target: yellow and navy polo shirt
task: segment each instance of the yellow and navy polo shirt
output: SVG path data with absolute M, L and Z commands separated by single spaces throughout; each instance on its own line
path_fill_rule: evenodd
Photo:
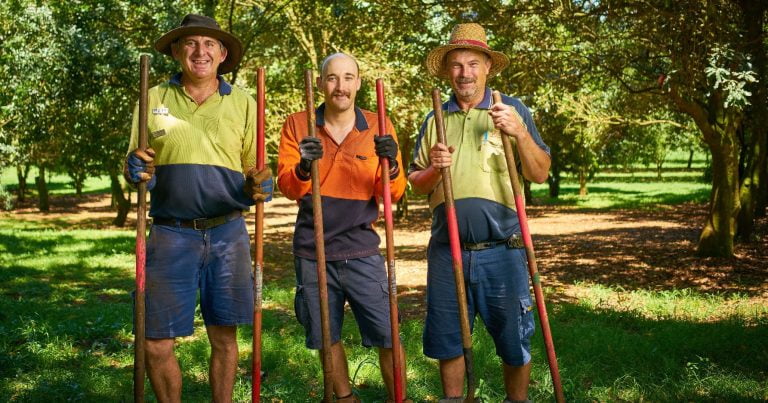
M 316 109 L 316 132 L 323 145 L 323 156 L 319 161 L 319 171 L 326 259 L 330 261 L 358 258 L 378 254 L 380 239 L 371 224 L 378 218 L 379 209 L 378 202 L 382 195 L 382 177 L 378 157 L 375 153 L 374 135 L 378 135 L 378 118 L 375 113 L 355 107 L 356 118 L 354 127 L 341 144 L 337 144 L 324 127 L 324 103 Z M 296 256 L 312 259 L 316 259 L 314 236 L 314 220 L 311 193 L 311 179 L 298 177 L 296 168 L 300 161 L 299 142 L 308 135 L 306 111 L 289 115 L 282 129 L 278 158 L 278 185 L 283 194 L 290 199 L 299 201 L 299 210 L 294 230 L 293 251 Z M 387 172 L 383 177 L 390 182 L 390 191 L 393 204 L 402 197 L 407 181 L 402 167 L 395 178 L 390 178 Z M 386 133 L 397 139 L 392 123 L 386 119 Z M 403 167 L 399 151 L 397 157 L 398 166 Z
M 150 216 L 181 219 L 209 218 L 223 215 L 236 210 L 247 210 L 254 201 L 243 192 L 244 172 L 255 164 L 255 122 L 256 107 L 255 100 L 241 89 L 232 86 L 219 76 L 219 89 L 201 105 L 197 105 L 183 88 L 180 72 L 167 82 L 150 89 L 148 95 L 148 145 L 155 150 L 156 184 L 151 193 Z M 138 104 L 134 111 L 132 131 L 129 152 L 137 148 L 138 140 Z
M 455 147 L 452 157 L 451 173 L 460 240 L 473 243 L 505 239 L 520 230 L 515 208 L 514 197 L 507 169 L 500 131 L 496 129 L 488 112 L 492 104 L 491 90 L 486 88 L 483 100 L 475 107 L 465 112 L 460 108 L 454 95 L 442 105 L 446 134 L 447 145 Z M 433 112 L 429 112 L 421 127 L 409 172 L 426 169 L 430 164 L 429 152 L 437 141 Z M 448 234 L 444 208 L 444 191 L 441 183 L 428 195 L 429 205 L 433 215 L 432 235 L 437 241 L 448 242 Z M 549 154 L 549 148 L 543 141 L 536 127 L 529 110 L 519 99 L 503 95 L 502 102 L 513 107 L 517 110 L 533 139 L 540 148 Z

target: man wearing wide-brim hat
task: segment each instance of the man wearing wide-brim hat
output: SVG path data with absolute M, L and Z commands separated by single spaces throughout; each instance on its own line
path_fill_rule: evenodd
M 450 167 L 460 239 L 470 323 L 479 315 L 492 337 L 502 362 L 506 401 L 526 401 L 530 372 L 530 340 L 534 327 L 525 255 L 501 138 L 504 134 L 514 139 L 524 178 L 539 183 L 546 180 L 550 164 L 549 149 L 542 140 L 527 107 L 517 98 L 502 95 L 502 102 L 494 104 L 486 81 L 503 71 L 510 62 L 505 55 L 489 48 L 483 26 L 472 23 L 457 25 L 452 32 L 449 43 L 431 50 L 425 63 L 430 74 L 449 81 L 453 90 L 451 98 L 442 105 L 446 130 L 447 146 L 438 142 L 432 113 L 427 116 L 421 128 L 409 174 L 409 180 L 416 192 L 427 194 L 433 221 L 428 253 L 427 310 L 423 339 L 425 355 L 439 360 L 444 397 L 441 402 L 463 402 L 464 362 L 457 299 L 455 290 L 440 169 Z
M 134 113 L 132 135 L 124 172 L 127 180 L 132 183 L 146 182 L 151 194 L 150 215 L 153 220 L 147 245 L 146 270 L 146 359 L 149 378 L 157 399 L 162 402 L 181 402 L 182 376 L 174 351 L 174 338 L 192 335 L 197 294 L 199 290 L 201 311 L 211 345 L 210 376 L 213 402 L 231 402 L 238 357 L 236 325 L 252 324 L 253 296 L 249 237 L 242 214 L 257 200 L 270 200 L 273 180 L 269 168 L 257 170 L 254 142 L 256 105 L 253 98 L 240 89 L 226 82 L 221 75 L 233 70 L 242 58 L 242 45 L 236 37 L 221 29 L 213 18 L 191 14 L 184 17 L 180 25 L 155 41 L 155 50 L 175 58 L 181 71 L 166 82 L 150 89 L 148 95 L 148 117 L 149 147 L 146 151 L 138 150 L 138 108 Z

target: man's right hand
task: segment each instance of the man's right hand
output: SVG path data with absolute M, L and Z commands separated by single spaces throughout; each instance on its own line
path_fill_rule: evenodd
M 314 137 L 306 137 L 300 141 L 299 146 L 300 154 L 301 158 L 299 166 L 300 170 L 304 173 L 310 173 L 311 167 L 311 162 L 322 158 L 323 154 L 323 149 L 321 139 Z
M 448 147 L 444 144 L 440 143 L 436 143 L 430 150 L 430 163 L 433 168 L 438 169 L 446 168 L 450 167 L 452 163 L 452 159 L 451 155 L 455 150 L 453 146 Z
M 124 176 L 127 181 L 133 184 L 136 184 L 142 182 L 150 182 L 154 177 L 154 170 L 155 172 L 154 161 L 155 153 L 153 149 L 147 148 L 146 150 L 136 149 L 129 154 L 125 162 L 124 169 Z

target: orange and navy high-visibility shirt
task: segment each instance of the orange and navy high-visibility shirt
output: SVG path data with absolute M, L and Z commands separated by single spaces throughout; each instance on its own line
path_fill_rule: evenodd
M 256 104 L 254 99 L 244 91 L 229 84 L 219 75 L 219 89 L 199 106 L 185 90 L 179 73 L 166 82 L 150 89 L 148 93 L 148 145 L 156 151 L 155 161 L 157 184 L 151 191 L 150 216 L 181 219 L 209 218 L 224 215 L 236 210 L 247 210 L 254 202 L 243 190 L 245 172 L 255 165 L 256 158 L 254 145 Z M 138 104 L 134 111 L 133 124 L 129 152 L 138 147 Z
M 371 256 L 379 253 L 380 238 L 371 226 L 377 218 L 379 210 L 378 201 L 382 195 L 382 176 L 378 157 L 375 153 L 374 135 L 378 135 L 378 119 L 375 113 L 355 107 L 356 116 L 354 128 L 339 145 L 324 128 L 324 103 L 316 111 L 316 134 L 323 146 L 323 156 L 319 161 L 319 170 L 326 259 L 330 261 L 349 259 Z M 278 158 L 278 185 L 283 194 L 290 199 L 300 201 L 294 233 L 293 250 L 296 256 L 316 260 L 314 235 L 313 209 L 311 195 L 311 179 L 297 175 L 297 166 L 300 162 L 299 142 L 308 135 L 306 111 L 289 115 L 282 129 Z M 390 180 L 392 203 L 398 201 L 405 191 L 406 181 L 401 156 L 398 151 L 397 160 L 399 171 L 391 180 L 387 172 L 383 176 L 385 180 Z M 387 118 L 386 132 L 397 139 L 392 123 Z

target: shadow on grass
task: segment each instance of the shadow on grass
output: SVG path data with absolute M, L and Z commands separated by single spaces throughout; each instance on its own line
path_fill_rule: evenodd
M 0 394 L 12 401 L 129 401 L 131 397 L 131 307 L 133 234 L 103 236 L 97 231 L 58 233 L 43 231 L 0 232 L 0 313 Z M 768 395 L 766 367 L 768 360 L 768 323 L 746 324 L 730 319 L 713 322 L 647 319 L 634 313 L 591 308 L 578 302 L 549 305 L 550 320 L 567 398 L 576 401 L 761 401 Z M 292 305 L 293 273 L 289 233 L 272 239 L 267 253 L 270 282 L 265 282 L 267 305 L 264 311 L 264 368 L 269 372 L 262 394 L 266 401 L 317 401 L 322 393 L 322 372 L 318 356 L 304 347 L 304 332 L 294 318 Z M 675 245 L 668 240 L 679 238 L 681 229 L 654 229 L 655 236 L 644 235 L 642 229 L 624 229 L 620 235 L 607 230 L 590 231 L 573 240 L 560 237 L 537 237 L 537 242 L 581 256 L 588 251 L 600 270 L 587 275 L 621 285 L 642 275 L 642 270 L 627 272 L 616 261 L 601 261 L 610 244 L 602 238 L 622 237 L 619 242 L 636 244 L 642 260 L 667 252 L 652 245 Z M 416 401 L 434 401 L 441 395 L 437 363 L 421 355 L 421 316 L 408 314 L 400 329 L 408 357 L 409 396 Z M 343 334 L 355 386 L 364 401 L 380 401 L 384 396 L 375 352 L 362 347 L 354 319 L 347 313 Z M 195 337 L 180 339 L 177 349 L 184 375 L 184 401 L 208 401 L 210 393 L 207 383 L 208 342 L 199 330 Z M 475 372 L 481 381 L 480 394 L 490 401 L 501 401 L 501 377 L 493 343 L 479 324 L 474 336 Z M 553 400 L 541 334 L 538 328 L 533 341 L 533 379 L 530 395 L 535 401 Z M 239 334 L 241 348 L 235 400 L 247 400 L 250 389 L 248 380 L 250 328 L 244 326 Z M 424 303 L 423 287 L 416 287 L 400 297 L 400 311 L 416 310 Z M 404 246 L 399 251 L 407 255 L 424 253 L 420 246 Z M 570 273 L 564 270 L 559 276 L 574 275 L 595 263 L 585 264 Z M 672 289 L 678 285 L 661 281 Z M 671 273 L 675 267 L 663 267 Z M 624 219 L 633 220 L 629 212 Z
M 652 401 L 761 401 L 768 393 L 766 363 L 768 359 L 768 323 L 750 327 L 733 319 L 708 323 L 679 320 L 650 320 L 630 312 L 618 312 L 610 310 L 595 310 L 575 304 L 562 304 L 555 307 L 550 319 L 566 393 L 570 400 L 629 401 L 647 400 Z M 542 339 L 539 333 L 535 345 L 537 363 L 533 373 L 547 373 Z

